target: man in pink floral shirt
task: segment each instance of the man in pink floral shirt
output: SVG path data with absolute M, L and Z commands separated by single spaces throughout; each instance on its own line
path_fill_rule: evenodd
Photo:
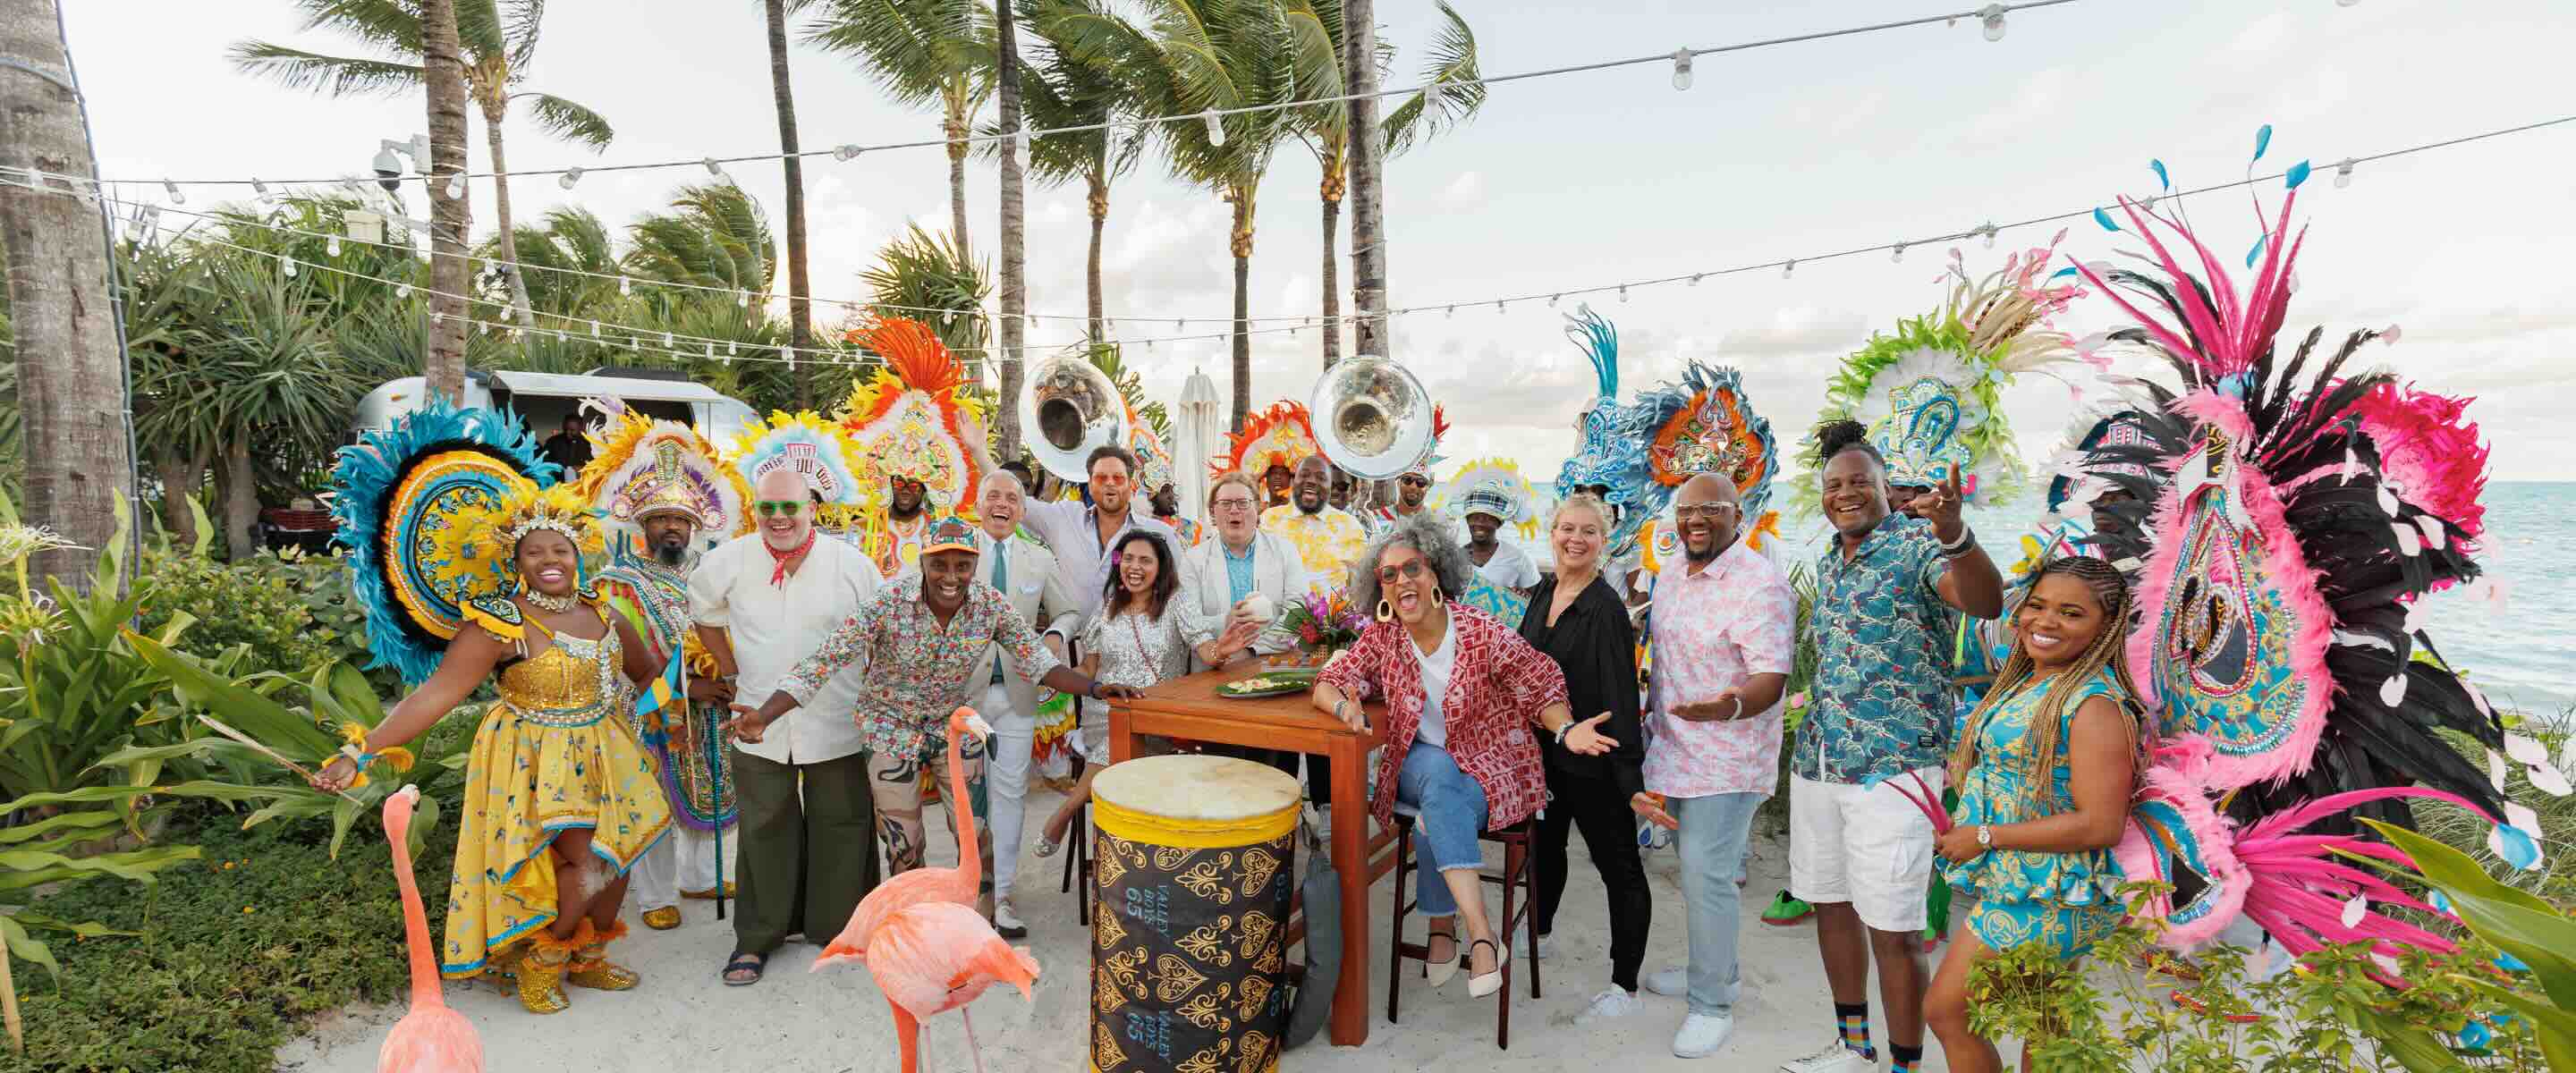
M 1786 575 L 1761 554 L 1738 542 L 1742 510 L 1732 481 L 1704 473 L 1683 484 L 1674 497 L 1684 561 L 1664 568 L 1655 583 L 1650 630 L 1653 666 L 1650 741 L 1643 769 L 1647 792 L 1665 796 L 1665 807 L 1680 825 L 1676 841 L 1688 916 L 1689 966 L 1649 974 L 1645 987 L 1658 994 L 1686 996 L 1688 1012 L 1672 1046 L 1677 1057 L 1704 1057 L 1720 1049 L 1731 1032 L 1731 1009 L 1737 996 L 1740 895 L 1735 883 L 1754 811 L 1775 789 L 1783 732 L 1780 700 L 1792 662 L 1795 598 Z

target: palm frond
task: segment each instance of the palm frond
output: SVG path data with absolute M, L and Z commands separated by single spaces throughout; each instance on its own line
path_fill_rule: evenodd
M 861 271 L 861 279 L 871 290 L 878 315 L 897 315 L 924 321 L 970 369 L 981 369 L 991 328 L 981 309 L 992 289 L 989 273 L 948 235 L 930 233 L 916 224 L 883 248 L 876 263 Z M 943 310 L 937 313 L 924 313 L 925 309 Z
M 508 40 L 508 22 L 498 0 L 453 0 L 461 51 L 467 66 L 472 67 L 497 59 L 504 70 L 518 66 Z
M 1456 10 L 1444 0 L 1439 5 L 1445 22 L 1434 42 L 1421 80 L 1426 86 L 1388 116 L 1382 130 L 1389 155 L 1398 154 L 1467 122 L 1479 111 L 1489 92 L 1481 79 L 1473 30 Z
M 879 86 L 900 103 L 917 108 L 942 103 L 959 78 L 968 81 L 968 99 L 980 100 L 990 87 L 993 56 L 991 17 L 982 4 L 969 0 L 822 0 L 822 7 L 805 34 L 807 42 L 828 50 L 860 57 Z
M 545 0 L 502 0 L 500 7 L 500 35 L 506 46 L 508 61 L 513 70 L 524 70 L 532 65 L 546 6 Z
M 235 68 L 247 74 L 270 79 L 290 89 L 310 89 L 332 96 L 394 95 L 413 91 L 423 84 L 424 73 L 419 65 L 358 57 L 333 56 L 260 41 L 243 41 L 229 48 L 228 57 Z
M 393 56 L 409 59 L 419 58 L 424 52 L 417 0 L 295 0 L 295 6 L 304 11 L 304 30 L 331 30 L 359 40 Z
M 556 138 L 581 144 L 597 152 L 605 149 L 614 137 L 614 130 L 605 118 L 586 106 L 549 94 L 532 92 L 516 95 L 530 100 L 531 115 L 540 130 Z

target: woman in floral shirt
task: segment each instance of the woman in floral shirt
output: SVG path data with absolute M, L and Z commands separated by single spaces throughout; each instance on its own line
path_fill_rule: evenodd
M 1506 625 L 1457 602 L 1474 569 L 1442 521 L 1426 514 L 1399 520 L 1369 543 L 1353 570 L 1352 601 L 1374 609 L 1376 622 L 1319 676 L 1312 703 L 1356 729 L 1364 723 L 1360 697 L 1373 690 L 1387 700 L 1387 721 L 1371 813 L 1379 823 L 1390 823 L 1398 801 L 1415 809 L 1422 845 L 1420 907 L 1431 920 L 1428 973 L 1435 986 L 1457 973 L 1457 919 L 1463 917 L 1468 938 L 1469 993 L 1480 998 L 1499 989 L 1506 952 L 1498 943 L 1481 898 L 1479 834 L 1527 821 L 1545 803 L 1546 789 L 1534 724 L 1576 754 L 1601 755 L 1617 745 L 1598 730 L 1607 713 L 1577 724 L 1569 708 L 1564 677 L 1556 664 Z

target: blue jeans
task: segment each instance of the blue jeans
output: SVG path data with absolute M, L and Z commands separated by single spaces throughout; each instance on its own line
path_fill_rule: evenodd
M 1743 869 L 1750 824 L 1757 808 L 1768 795 L 1744 792 L 1668 799 L 1668 809 L 1681 825 L 1674 842 L 1680 859 L 1680 879 L 1686 903 L 1689 950 L 1687 1007 L 1692 1014 L 1729 1016 L 1738 994 L 1738 944 L 1741 894 L 1734 879 Z
M 1420 868 L 1418 910 L 1429 917 L 1455 914 L 1459 909 L 1440 873 L 1448 869 L 1481 869 L 1484 858 L 1479 843 L 1490 809 L 1482 786 L 1459 768 L 1453 757 L 1443 749 L 1417 740 L 1408 750 L 1397 776 L 1396 801 L 1415 810 L 1415 852 Z

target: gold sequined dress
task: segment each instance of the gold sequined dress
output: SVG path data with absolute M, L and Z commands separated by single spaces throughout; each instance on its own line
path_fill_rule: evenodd
M 610 876 L 623 876 L 672 826 L 656 764 L 621 709 L 626 700 L 620 639 L 612 626 L 598 641 L 551 633 L 542 653 L 509 664 L 498 676 L 499 702 L 484 716 L 471 748 L 461 812 L 461 833 L 452 877 L 441 969 L 448 978 L 472 977 L 501 964 L 499 956 L 531 932 L 554 922 L 558 903 L 552 842 L 564 830 L 588 829 L 592 836 L 590 851 L 608 867 Z

